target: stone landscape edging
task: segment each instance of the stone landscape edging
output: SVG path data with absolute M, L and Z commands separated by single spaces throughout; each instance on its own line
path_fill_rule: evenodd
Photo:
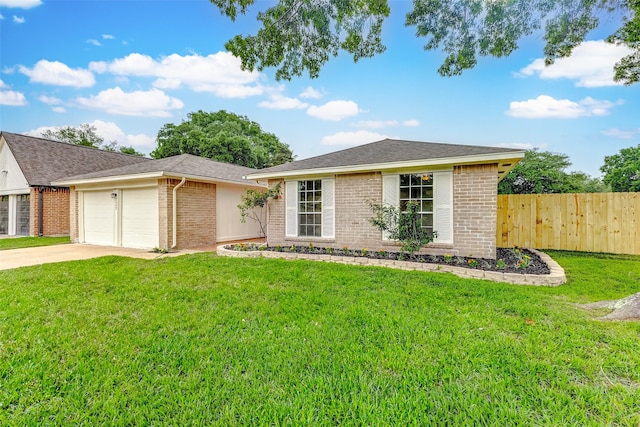
M 417 262 L 379 259 L 375 258 L 331 255 L 324 254 L 320 255 L 312 254 L 255 250 L 239 251 L 229 249 L 224 246 L 219 246 L 216 253 L 221 256 L 245 258 L 255 258 L 259 257 L 270 258 L 278 258 L 292 260 L 309 260 L 327 262 L 333 262 L 351 265 L 374 266 L 393 268 L 403 270 L 408 270 L 432 272 L 448 272 L 463 278 L 474 278 L 520 285 L 545 286 L 558 286 L 566 283 L 566 276 L 563 268 L 548 255 L 533 249 L 527 249 L 537 255 L 546 263 L 550 270 L 549 274 L 541 275 L 510 273 L 458 267 L 446 264 L 421 263 Z

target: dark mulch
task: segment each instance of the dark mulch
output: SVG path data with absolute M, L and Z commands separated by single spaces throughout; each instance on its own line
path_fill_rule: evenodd
M 307 246 L 260 246 L 252 244 L 229 245 L 229 249 L 245 251 L 250 250 L 264 250 L 268 251 L 311 254 L 357 257 L 365 257 L 379 259 L 396 260 L 447 265 L 479 270 L 526 274 L 549 274 L 550 270 L 546 263 L 536 254 L 526 249 L 516 248 L 498 248 L 496 252 L 497 256 L 495 260 L 491 259 L 465 257 L 459 256 L 416 254 L 409 254 L 400 252 L 357 250 L 346 248 L 342 249 Z

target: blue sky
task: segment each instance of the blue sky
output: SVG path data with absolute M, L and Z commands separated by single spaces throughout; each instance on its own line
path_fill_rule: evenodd
M 384 41 L 388 49 L 383 55 L 355 63 L 345 54 L 329 62 L 317 80 L 304 77 L 285 82 L 276 82 L 274 69 L 251 73 L 240 70 L 239 61 L 224 50 L 224 43 L 235 35 L 253 33 L 259 28 L 254 13 L 268 4 L 260 1 L 234 24 L 207 0 L 173 1 L 118 1 L 0 0 L 0 130 L 39 136 L 44 129 L 90 123 L 107 142 L 114 140 L 148 154 L 154 148 L 157 131 L 166 123 L 180 123 L 189 112 L 225 110 L 248 117 L 289 145 L 300 159 L 387 137 L 414 140 L 541 149 L 567 154 L 573 163 L 573 168 L 597 177 L 605 156 L 640 143 L 640 85 L 628 87 L 613 84 L 612 67 L 626 49 L 601 42 L 617 24 L 612 22 L 593 32 L 573 56 L 546 68 L 541 65 L 543 44 L 540 34 L 521 41 L 519 50 L 507 58 L 481 58 L 477 66 L 459 77 L 443 78 L 436 73 L 444 55 L 440 52 L 422 50 L 425 40 L 416 38 L 414 28 L 404 26 L 404 18 L 412 2 L 391 0 L 391 16 L 384 26 Z

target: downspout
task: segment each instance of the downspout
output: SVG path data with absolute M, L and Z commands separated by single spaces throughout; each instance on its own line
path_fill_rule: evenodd
M 39 187 L 38 206 L 38 234 L 41 238 L 43 235 L 43 197 L 44 187 Z
M 177 244 L 177 191 L 180 187 L 184 185 L 186 181 L 186 177 L 183 177 L 180 183 L 173 188 L 173 206 L 172 204 L 173 212 L 173 216 L 172 221 L 173 219 L 172 236 L 172 242 L 171 249 L 175 248 Z

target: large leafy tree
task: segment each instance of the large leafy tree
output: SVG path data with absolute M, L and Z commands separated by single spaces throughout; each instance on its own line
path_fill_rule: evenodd
M 612 191 L 619 192 L 635 192 L 640 191 L 640 144 L 636 147 L 622 148 L 618 154 L 605 157 L 604 164 L 600 169 L 604 174 L 603 181 L 607 184 L 611 186 Z
M 584 40 L 589 31 L 597 27 L 601 20 L 622 19 L 622 26 L 607 38 L 608 42 L 628 45 L 634 51 L 615 65 L 615 79 L 629 85 L 640 80 L 640 0 L 413 0 L 413 9 L 407 14 L 405 24 L 415 27 L 416 35 L 426 39 L 425 50 L 443 50 L 447 56 L 437 72 L 444 76 L 457 75 L 476 65 L 478 57 L 487 56 L 501 57 L 509 55 L 518 48 L 518 41 L 523 37 L 543 30 L 546 44 L 544 49 L 545 59 L 548 65 L 558 58 L 569 56 L 574 48 Z M 381 53 L 386 49 L 381 39 L 383 21 L 390 15 L 389 0 L 278 0 L 274 5 L 256 15 L 262 26 L 255 35 L 236 35 L 225 45 L 228 50 L 241 59 L 243 68 L 251 70 L 277 67 L 276 79 L 289 79 L 307 72 L 312 77 L 317 77 L 323 65 L 342 50 L 351 55 L 355 61 Z M 256 0 L 209 0 L 220 8 L 221 13 L 234 20 L 240 14 L 245 14 Z
M 570 193 L 599 192 L 606 191 L 607 187 L 597 178 L 593 178 L 582 172 L 565 172 L 571 163 L 567 155 L 534 149 L 526 152 L 524 158 L 507 174 L 499 184 L 498 189 L 499 194 L 530 194 L 553 193 Z
M 127 154 L 139 156 L 144 156 L 144 154 L 137 151 L 132 147 L 119 145 L 117 141 L 113 141 L 108 143 L 104 143 L 104 138 L 98 135 L 96 127 L 86 123 L 76 127 L 70 126 L 66 126 L 55 129 L 51 129 L 41 132 L 42 137 L 58 141 L 100 149 L 107 151 L 115 151 Z
M 157 148 L 151 153 L 152 157 L 157 159 L 182 154 L 191 154 L 219 161 L 255 168 L 263 168 L 273 166 L 293 160 L 293 155 L 288 145 L 281 142 L 275 135 L 262 131 L 260 125 L 244 116 L 240 116 L 223 110 L 214 113 L 199 110 L 188 114 L 188 119 L 177 125 L 170 123 L 164 125 L 157 134 Z

